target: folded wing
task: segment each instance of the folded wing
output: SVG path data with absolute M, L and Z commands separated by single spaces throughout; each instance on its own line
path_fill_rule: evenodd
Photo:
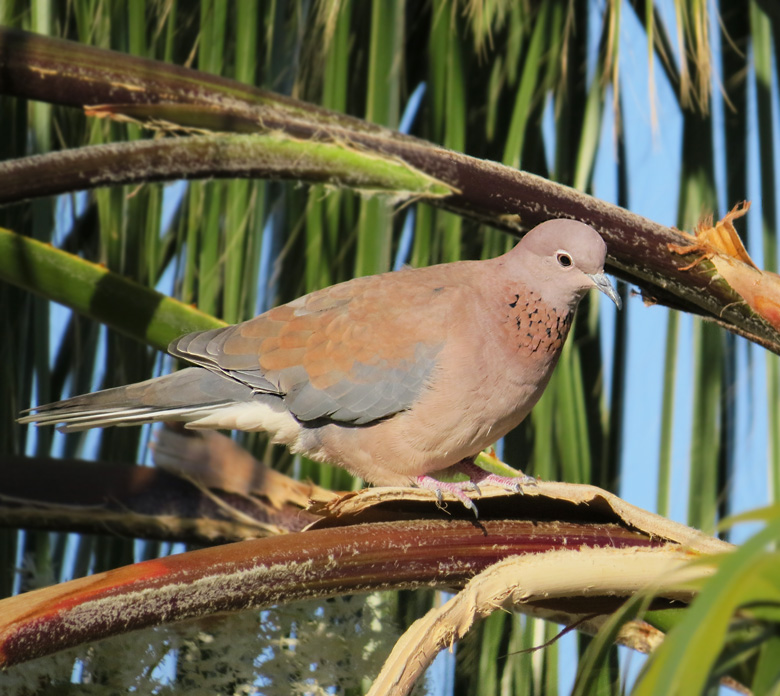
M 404 277 L 387 274 L 355 280 L 313 293 L 238 325 L 183 336 L 168 347 L 172 354 L 242 383 L 257 393 L 274 394 L 282 397 L 288 410 L 300 421 L 331 420 L 360 425 L 384 418 L 411 407 L 430 378 L 445 339 L 441 332 L 442 326 L 420 323 L 418 310 L 439 298 L 440 290 L 403 282 Z

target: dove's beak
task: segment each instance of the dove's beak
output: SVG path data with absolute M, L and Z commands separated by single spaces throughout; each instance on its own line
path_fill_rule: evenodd
M 587 274 L 593 282 L 596 288 L 602 292 L 614 302 L 619 310 L 622 308 L 622 302 L 615 288 L 605 273 L 597 273 L 595 274 Z

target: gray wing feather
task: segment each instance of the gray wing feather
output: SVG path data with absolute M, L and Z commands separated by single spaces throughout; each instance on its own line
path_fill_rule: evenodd
M 187 420 L 186 416 L 192 416 L 220 405 L 248 402 L 258 398 L 252 390 L 239 382 L 200 367 L 190 367 L 168 375 L 127 386 L 114 388 L 79 396 L 31 409 L 37 412 L 24 416 L 18 420 L 23 423 L 36 422 L 41 425 L 60 423 L 66 424 L 61 429 L 67 432 L 111 425 L 151 422 L 161 420 Z M 267 395 L 263 398 L 279 400 L 276 396 Z
M 421 344 L 417 346 L 415 359 L 394 367 L 382 366 L 373 366 L 357 363 L 353 366 L 350 375 L 326 389 L 316 389 L 307 381 L 301 381 L 283 396 L 288 409 L 300 420 L 310 421 L 324 418 L 361 425 L 382 419 L 411 407 L 428 381 L 435 366 L 440 346 L 429 347 Z
M 218 374 L 226 376 L 254 390 L 265 393 L 283 395 L 277 386 L 268 380 L 258 368 L 258 360 L 256 355 L 249 354 L 241 355 L 227 355 L 223 349 L 224 343 L 235 333 L 237 326 L 228 327 L 195 332 L 178 338 L 169 345 L 168 351 L 171 355 L 201 366 Z
M 194 336 L 198 340 L 178 341 L 174 353 L 211 370 L 257 392 L 280 395 L 293 416 L 304 422 L 326 419 L 358 425 L 364 425 L 410 408 L 429 379 L 441 346 L 417 345 L 415 360 L 404 362 L 397 366 L 354 364 L 349 375 L 325 389 L 317 389 L 312 385 L 304 368 L 296 366 L 285 369 L 283 375 L 284 381 L 288 386 L 286 390 L 281 389 L 259 369 L 237 369 L 239 360 L 227 360 L 214 349 L 215 342 L 222 338 L 209 331 L 210 336 Z M 216 355 L 216 360 L 198 359 L 198 355 Z M 257 366 L 257 356 L 251 356 L 252 367 Z

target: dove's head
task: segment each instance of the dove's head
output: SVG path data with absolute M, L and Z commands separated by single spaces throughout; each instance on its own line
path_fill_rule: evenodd
M 617 292 L 604 272 L 604 265 L 607 249 L 604 240 L 592 227 L 577 221 L 566 219 L 548 220 L 533 228 L 507 256 L 513 257 L 511 262 L 520 265 L 521 278 L 539 289 L 544 297 L 570 304 L 576 304 L 586 291 L 594 287 L 608 296 L 620 308 L 621 302 Z

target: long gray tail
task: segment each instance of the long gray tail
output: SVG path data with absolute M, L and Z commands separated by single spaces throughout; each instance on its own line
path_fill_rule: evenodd
M 74 432 L 92 428 L 119 425 L 133 425 L 159 421 L 171 421 L 186 422 L 202 416 L 225 405 L 251 401 L 253 397 L 252 389 L 232 379 L 199 367 L 190 367 L 168 375 L 127 386 L 119 387 L 83 395 L 30 409 L 19 419 L 19 423 L 36 423 L 40 425 L 62 424 L 58 429 L 64 432 Z

